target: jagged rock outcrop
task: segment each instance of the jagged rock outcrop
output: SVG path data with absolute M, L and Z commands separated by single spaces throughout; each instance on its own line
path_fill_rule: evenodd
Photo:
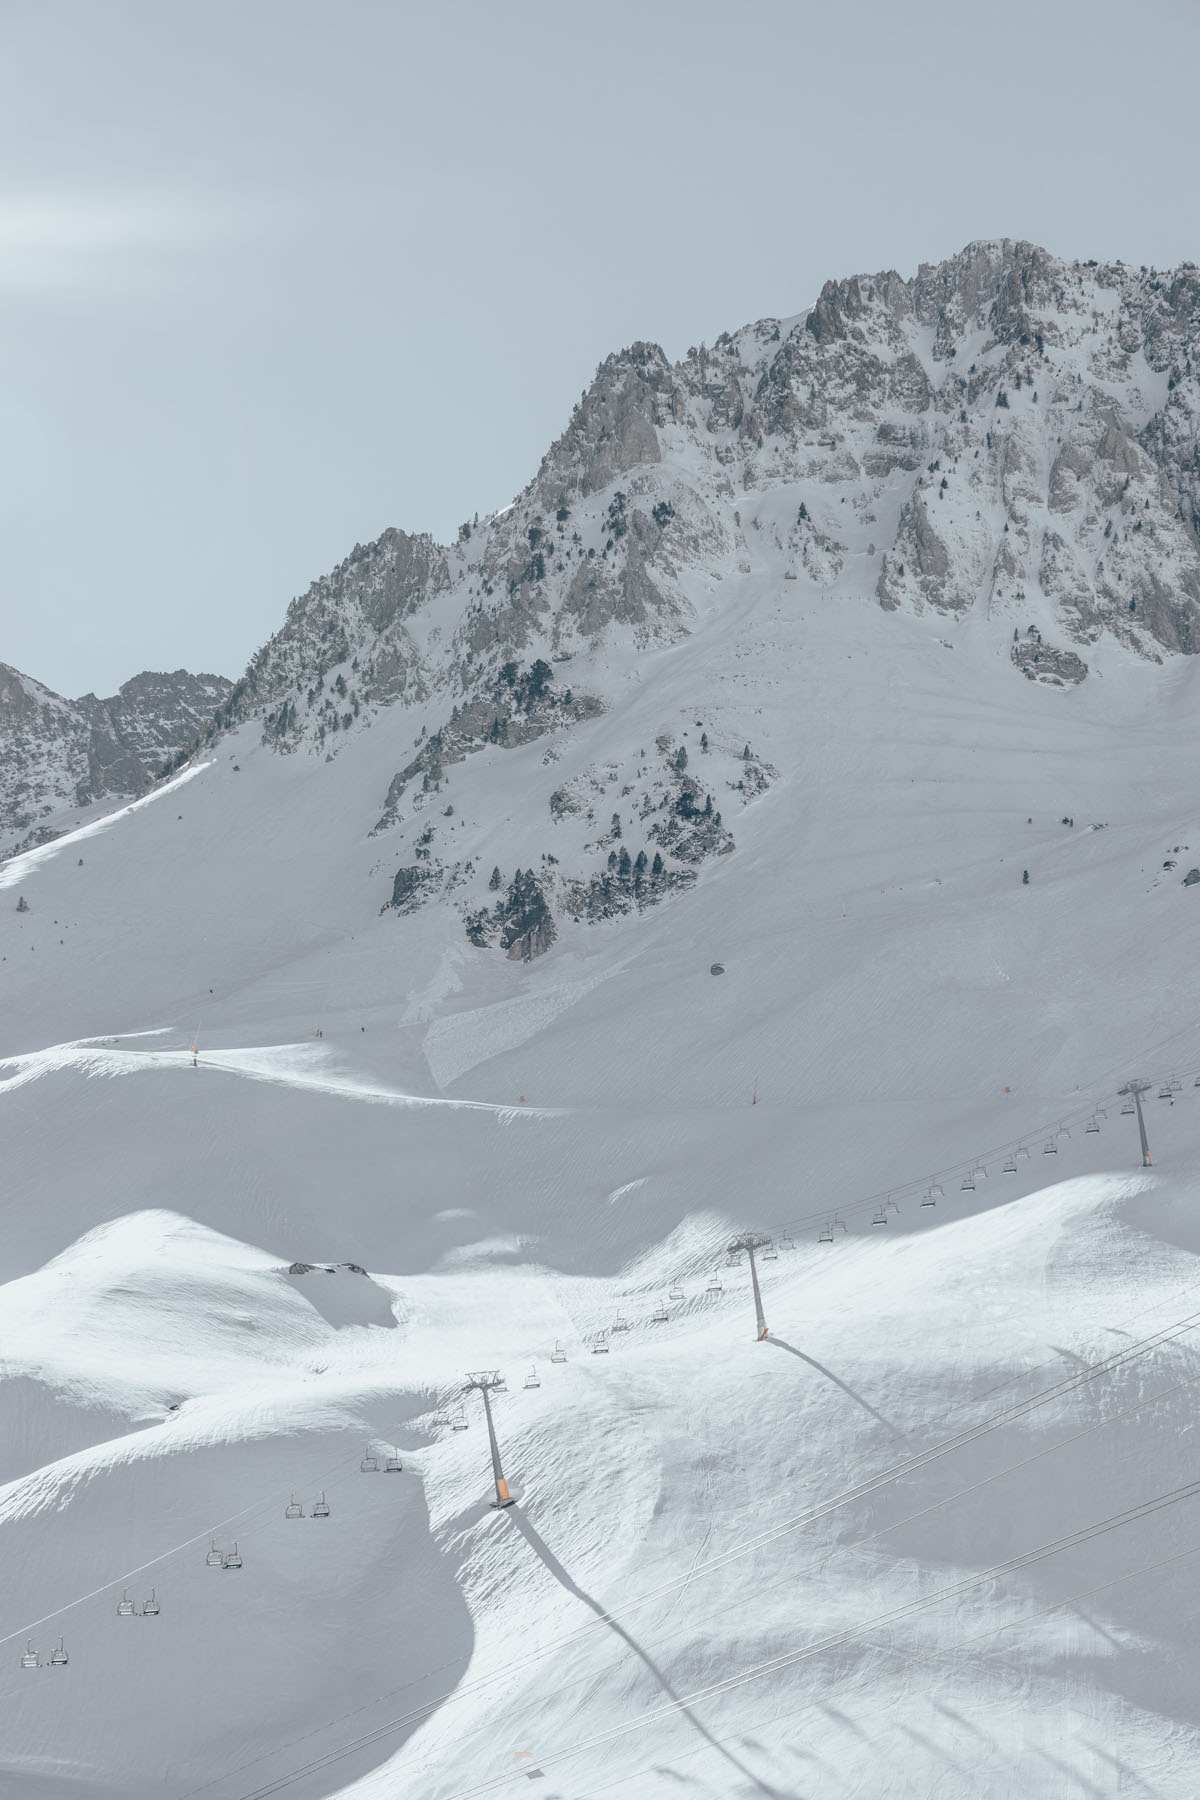
M 234 685 L 225 677 L 184 672 L 138 674 L 107 700 L 88 694 L 77 700 L 67 700 L 9 666 L 0 663 L 0 851 L 6 854 L 53 834 L 44 822 L 65 808 L 82 807 L 110 797 L 134 797 L 146 791 L 165 766 L 201 736 Z

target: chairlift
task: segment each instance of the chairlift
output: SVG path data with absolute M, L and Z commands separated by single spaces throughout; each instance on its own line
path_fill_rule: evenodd
M 659 1303 L 659 1307 L 652 1316 L 652 1322 L 657 1323 L 664 1323 L 669 1321 L 669 1314 L 665 1301 Z
M 369 1445 L 360 1463 L 360 1472 L 379 1472 L 379 1463 L 377 1454 Z
M 685 1293 L 680 1284 L 676 1282 L 670 1287 L 669 1298 L 674 1301 L 681 1301 L 685 1299 Z
M 1160 1089 L 1157 1096 L 1161 1100 L 1170 1100 L 1172 1097 L 1172 1092 L 1168 1084 L 1164 1083 Z
M 1133 1100 L 1129 1099 L 1120 1108 L 1122 1116 L 1131 1116 L 1135 1113 L 1135 1108 Z
M 524 1379 L 524 1387 L 526 1390 L 533 1389 L 540 1387 L 540 1379 L 537 1374 L 536 1365 L 532 1365 L 529 1372 Z
M 129 1600 L 127 1589 L 123 1591 L 122 1598 L 116 1609 L 118 1616 L 127 1617 L 136 1615 L 136 1609 L 134 1603 Z
M 469 1428 L 469 1422 L 466 1415 L 465 1404 L 460 1404 L 456 1412 L 451 1419 L 451 1428 L 456 1431 L 464 1431 Z
M 979 1163 L 974 1168 L 973 1173 L 975 1180 L 988 1178 L 988 1170 L 985 1164 Z
M 65 1650 L 64 1639 L 60 1636 L 57 1646 L 52 1650 L 49 1660 L 50 1667 L 66 1667 L 70 1658 Z
M 1043 1147 L 1043 1155 L 1054 1155 L 1058 1154 L 1058 1146 L 1056 1141 L 1052 1138 L 1045 1143 Z
M 788 1233 L 783 1233 L 779 1240 L 779 1248 L 786 1251 L 794 1250 L 796 1246 L 794 1238 Z
M 718 1295 L 723 1293 L 723 1285 L 720 1279 L 719 1272 L 714 1272 L 707 1285 L 706 1292 L 710 1294 Z
M 1107 1109 L 1102 1107 L 1098 1107 L 1095 1112 L 1094 1116 L 1098 1119 L 1107 1121 L 1109 1115 Z
M 161 1609 L 156 1596 L 156 1589 L 152 1589 L 151 1597 L 143 1604 L 142 1617 L 154 1617 L 159 1616 Z
M 1167 1085 L 1170 1091 L 1174 1093 L 1182 1091 L 1182 1083 L 1178 1078 L 1173 1076 L 1168 1080 Z
M 1017 1155 L 1025 1159 L 1029 1159 L 1031 1153 L 1025 1145 L 1018 1146 Z
M 740 1269 L 741 1265 L 740 1255 L 732 1252 L 726 1256 L 725 1268 Z
M 237 1541 L 235 1540 L 232 1550 L 224 1556 L 222 1566 L 226 1569 L 240 1570 L 243 1566 L 243 1562 L 238 1549 Z
M 888 1222 L 888 1217 L 886 1207 L 880 1204 L 871 1221 L 873 1226 L 886 1226 Z
M 630 1323 L 619 1310 L 611 1328 L 612 1331 L 628 1331 L 630 1328 Z
M 1193 1082 L 1193 1086 L 1200 1089 L 1200 1075 L 1198 1075 Z
M 847 1233 L 848 1228 L 845 1222 L 839 1215 L 835 1215 L 833 1222 L 833 1230 L 842 1232 L 843 1234 Z
M 300 1519 L 305 1516 L 302 1505 L 297 1502 L 293 1493 L 288 1504 L 285 1509 L 285 1519 L 290 1520 Z
M 590 1348 L 592 1354 L 609 1354 L 609 1346 L 606 1331 L 602 1330 L 595 1334 Z
M 394 1448 L 386 1458 L 383 1472 L 392 1473 L 403 1472 L 403 1463 L 398 1449 Z
M 1085 1134 L 1092 1134 L 1099 1133 L 1100 1129 L 1099 1121 L 1095 1116 L 1087 1122 L 1085 1129 Z
M 25 1669 L 36 1669 L 41 1667 L 40 1655 L 33 1649 L 32 1640 L 27 1640 L 27 1647 L 21 1658 L 21 1666 Z
M 206 1556 L 206 1565 L 210 1567 L 222 1567 L 224 1560 L 223 1553 L 218 1549 L 214 1537 L 209 1551 Z
M 552 1363 L 561 1364 L 567 1362 L 567 1356 L 560 1340 L 556 1340 L 556 1347 L 550 1358 Z
M 1055 1135 L 1070 1140 L 1071 1134 L 1069 1127 L 1065 1123 L 1060 1125 Z
M 764 1261 L 771 1260 L 778 1260 L 778 1250 L 773 1242 L 769 1242 L 762 1250 L 762 1258 Z
M 1014 1155 L 1010 1155 L 1003 1164 L 1002 1172 L 1009 1173 L 1017 1173 L 1017 1163 Z
M 818 1243 L 832 1243 L 834 1240 L 834 1233 L 832 1223 L 828 1223 L 822 1228 L 818 1238 Z
M 317 1502 L 313 1504 L 311 1514 L 312 1518 L 330 1518 L 330 1508 L 323 1490 Z
M 933 1181 L 930 1185 L 929 1192 L 932 1198 L 936 1199 L 944 1197 L 944 1188 L 939 1182 Z
M 961 1184 L 960 1191 L 975 1191 L 975 1182 L 973 1173 L 968 1172 L 963 1178 Z
M 920 1202 L 922 1207 L 932 1207 L 937 1204 L 931 1192 L 927 1192 Z

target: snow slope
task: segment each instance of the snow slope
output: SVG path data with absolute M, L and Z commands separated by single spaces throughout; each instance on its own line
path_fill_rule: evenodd
M 1150 661 L 1111 631 L 1089 647 L 1087 681 L 1055 688 L 1013 670 L 1006 619 L 881 604 L 860 581 L 792 568 L 751 526 L 744 559 L 689 567 L 687 631 L 641 640 L 618 620 L 572 653 L 571 682 L 597 709 L 423 772 L 376 832 L 392 777 L 447 719 L 443 693 L 410 693 L 339 736 L 336 755 L 283 754 L 258 717 L 233 723 L 171 788 L 4 865 L 0 927 L 0 1121 L 4 1152 L 0 1543 L 4 1574 L 0 1796 L 246 1800 L 271 1793 L 450 1800 L 485 1794 L 676 1796 L 1194 1796 L 1200 1748 L 1194 1583 L 1200 1516 L 1193 1447 L 1199 1304 L 1200 1043 L 1191 952 L 1200 897 L 1182 878 L 1200 857 L 1194 660 Z M 652 849 L 679 748 L 735 840 L 646 907 L 573 917 L 562 896 L 609 848 Z M 453 865 L 543 871 L 557 934 L 531 961 L 468 941 Z M 495 1421 L 516 1506 L 496 1512 L 479 1398 L 455 1430 L 468 1372 L 503 1370 Z M 413 911 L 389 907 L 395 874 L 434 820 L 444 883 Z M 725 1267 L 724 1244 L 740 1229 L 772 1233 L 779 1252 L 759 1265 L 771 1338 L 756 1343 L 747 1267 Z M 1154 1167 L 1145 1171 L 1115 1089 L 1143 1074 Z M 360 1471 L 367 1447 L 400 1451 L 402 1472 Z M 69 1666 L 21 1668 L 27 1639 L 44 1663 L 61 1632 Z M 124 1590 L 139 1608 L 154 1588 L 159 1616 L 118 1616 Z M 208 1567 L 213 1540 L 244 1566 Z

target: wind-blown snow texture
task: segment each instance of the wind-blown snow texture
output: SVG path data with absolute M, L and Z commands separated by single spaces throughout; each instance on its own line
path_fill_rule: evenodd
M 675 369 L 650 348 L 610 361 L 526 494 L 451 551 L 391 533 L 298 601 L 188 765 L 148 795 L 0 864 L 0 1127 L 3 1131 L 0 1794 L 15 1800 L 482 1795 L 751 1797 L 1195 1796 L 1200 1755 L 1199 1495 L 1099 1528 L 1194 1481 L 1200 1089 L 1194 965 L 1200 832 L 1195 661 L 1182 657 L 1195 600 L 1185 292 L 1194 280 L 1065 267 L 1020 245 L 975 246 L 940 270 L 828 288 L 810 316 L 752 329 Z M 454 1428 L 468 1370 L 507 1374 L 495 1418 L 517 1506 L 496 1513 L 479 1401 Z M 772 1338 L 755 1343 L 748 1271 L 723 1266 L 729 1234 L 751 1227 L 782 1242 L 760 1269 Z M 1087 604 L 1068 604 L 1042 553 L 1054 530 L 1086 573 Z M 1153 1170 L 1113 1092 L 1145 1072 Z M 402 1473 L 359 1472 L 366 1446 L 400 1451 Z M 44 1666 L 61 1632 L 69 1666 L 20 1667 L 28 1638 Z M 1110 493 L 1109 429 L 1129 466 Z

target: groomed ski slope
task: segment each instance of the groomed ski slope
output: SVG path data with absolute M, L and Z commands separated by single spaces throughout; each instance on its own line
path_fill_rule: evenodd
M 546 798 L 567 777 L 672 728 L 755 749 L 779 774 L 694 890 L 638 918 L 563 929 L 552 952 L 527 967 L 469 947 L 453 907 L 381 916 L 397 860 L 369 830 L 422 715 L 382 720 L 330 762 L 271 756 L 247 727 L 187 783 L 87 839 L 9 863 L 0 931 L 0 1115 L 4 1164 L 1 1793 L 14 1796 L 383 1796 L 435 1800 L 536 1791 L 545 1796 L 1188 1796 L 1199 1766 L 1195 1584 L 1200 1495 L 1111 1523 L 1194 1482 L 1200 1067 L 1192 952 L 1200 897 L 1180 881 L 1200 852 L 1192 664 L 1153 668 L 1100 649 L 1083 689 L 1057 693 L 1020 680 L 982 627 L 883 615 L 869 600 L 748 577 L 674 650 L 599 658 L 590 676 L 611 707 L 545 765 L 542 744 L 484 753 L 452 771 L 452 799 L 478 859 L 528 867 L 555 844 Z M 516 1507 L 496 1513 L 479 1402 L 452 1428 L 464 1374 L 494 1367 L 509 1379 L 495 1418 Z M 761 1269 L 771 1340 L 755 1343 L 747 1269 L 725 1269 L 722 1244 L 743 1227 L 795 1238 Z M 1115 1088 L 1142 1072 L 1156 1167 L 1145 1172 Z M 401 1450 L 402 1474 L 359 1472 L 367 1445 Z M 69 1667 L 21 1669 L 27 1638 L 44 1661 L 62 1633 Z M 139 1606 L 155 1587 L 159 1617 L 118 1617 L 123 1589 Z M 970 1192 L 946 1172 L 980 1156 L 989 1168 Z M 212 1539 L 243 1556 L 240 1571 L 205 1566 Z M 599 1356 L 588 1345 L 620 1312 L 631 1322 Z M 1031 1150 L 1007 1176 L 997 1147 Z

